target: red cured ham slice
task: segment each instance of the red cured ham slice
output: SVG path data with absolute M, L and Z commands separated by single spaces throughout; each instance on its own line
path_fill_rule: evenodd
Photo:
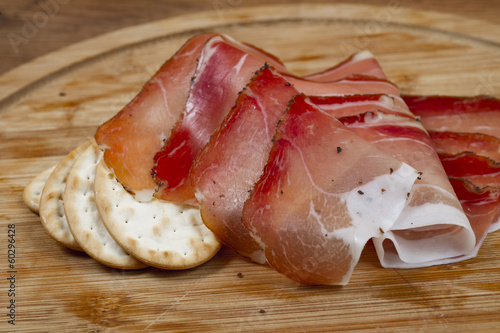
M 237 97 L 238 92 L 242 90 L 257 70 L 261 68 L 266 62 L 282 72 L 286 72 L 284 66 L 274 57 L 235 41 L 226 36 L 214 37 L 207 43 L 199 56 L 198 63 L 184 111 L 181 120 L 176 124 L 164 146 L 154 157 L 155 164 L 153 168 L 155 179 L 160 185 L 155 197 L 169 201 L 180 203 L 198 204 L 188 178 L 190 168 L 195 157 L 208 141 L 210 136 L 219 125 L 232 107 Z
M 450 177 L 451 183 L 458 197 L 466 214 L 470 221 L 476 237 L 476 245 L 473 251 L 466 255 L 464 259 L 475 257 L 488 232 L 496 231 L 500 226 L 498 218 L 500 211 L 500 189 L 491 187 L 479 188 L 470 182 L 462 178 Z
M 243 206 L 248 197 L 253 186 L 261 174 L 268 157 L 277 123 L 285 110 L 288 103 L 298 92 L 285 79 L 267 66 L 259 72 L 239 95 L 235 105 L 221 125 L 212 136 L 209 142 L 198 155 L 193 164 L 190 174 L 190 179 L 196 194 L 204 223 L 216 234 L 218 238 L 241 254 L 259 263 L 265 263 L 261 246 L 251 236 L 241 221 Z
M 429 131 L 430 136 L 438 153 L 451 154 L 457 154 L 467 152 L 472 152 L 478 155 L 487 157 L 495 161 L 500 161 L 500 139 L 492 136 L 479 133 L 463 133 L 449 132 Z
M 426 129 L 436 131 L 466 132 L 487 134 L 493 136 L 498 136 L 500 132 L 500 100 L 487 96 L 465 97 L 437 96 L 404 96 L 403 98 L 414 114 L 421 117 L 421 121 Z
M 268 162 L 262 175 L 244 206 L 243 223 L 264 247 L 266 257 L 271 266 L 290 278 L 304 284 L 346 284 L 365 244 L 369 239 L 389 230 L 406 203 L 406 196 L 416 178 L 416 170 L 388 155 L 350 131 L 335 118 L 322 111 L 300 94 L 292 101 L 278 128 Z
M 386 79 L 386 76 L 380 65 L 371 52 L 367 51 L 362 51 L 352 55 L 352 56 L 335 66 L 325 71 L 307 76 L 304 78 L 311 81 L 323 82 L 336 81 L 355 74 L 360 74 L 368 76 L 371 76 L 382 79 Z
M 338 119 L 352 131 L 374 144 L 382 150 L 422 172 L 422 174 L 412 188 L 409 194 L 409 199 L 401 215 L 390 229 L 378 238 L 373 240 L 382 265 L 388 267 L 410 267 L 425 266 L 437 263 L 450 257 L 456 257 L 469 253 L 475 245 L 475 239 L 474 234 L 435 151 L 432 142 L 427 133 L 420 123 L 410 118 L 378 112 L 370 112 L 361 115 L 341 118 Z
M 408 107 L 400 96 L 398 87 L 388 80 L 362 75 L 352 75 L 337 81 L 327 82 L 315 82 L 287 76 L 287 78 L 295 87 L 299 91 L 309 96 L 314 96 L 314 99 L 320 102 L 322 108 L 327 107 L 331 108 L 338 106 L 339 99 L 345 98 L 346 101 L 355 102 L 358 96 L 365 96 L 364 99 L 369 99 L 368 95 L 386 95 L 393 100 L 390 107 L 386 102 L 386 108 L 392 108 L 394 113 L 401 113 L 414 118 Z M 332 104 L 328 107 L 329 98 Z M 355 103 L 361 103 L 360 100 Z M 350 105 L 349 111 L 352 109 Z
M 440 159 L 449 177 L 459 177 L 464 178 L 472 182 L 475 186 L 482 187 L 492 186 L 500 188 L 500 164 L 484 156 L 477 155 L 471 152 L 464 152 L 466 153 L 450 154 L 440 153 Z
M 207 40 L 216 35 L 206 34 L 191 38 L 171 59 L 167 61 L 151 79 L 137 96 L 117 114 L 98 128 L 95 137 L 97 142 L 104 151 L 104 159 L 107 164 L 126 188 L 133 191 L 140 200 L 147 200 L 151 198 L 157 186 L 150 174 L 155 153 L 161 149 L 164 139 L 168 137 L 172 128 L 182 112 L 189 89 L 190 81 L 196 66 L 196 59 Z

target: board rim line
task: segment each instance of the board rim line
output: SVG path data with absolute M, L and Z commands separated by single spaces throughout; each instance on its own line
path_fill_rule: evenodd
M 471 43 L 486 48 L 500 49 L 500 43 L 490 40 L 455 31 L 451 31 L 431 26 L 423 26 L 411 23 L 391 22 L 383 22 L 379 20 L 335 17 L 321 17 L 317 18 L 311 17 L 312 13 L 323 8 L 332 8 L 343 7 L 337 5 L 299 4 L 291 8 L 296 8 L 299 13 L 297 17 L 284 18 L 281 16 L 260 18 L 256 17 L 248 21 L 239 22 L 235 21 L 217 23 L 216 21 L 206 23 L 202 22 L 201 26 L 179 31 L 167 31 L 162 34 L 153 36 L 130 43 L 125 43 L 113 48 L 83 58 L 72 63 L 62 65 L 50 73 L 32 81 L 0 99 L 0 115 L 6 109 L 20 99 L 52 81 L 80 68 L 100 61 L 119 53 L 170 39 L 186 36 L 193 36 L 199 33 L 211 32 L 236 26 L 268 25 L 279 23 L 312 22 L 317 23 L 322 22 L 346 24 L 347 25 L 377 23 L 383 25 L 382 31 L 386 31 L 391 28 L 399 28 L 407 32 L 415 34 L 419 32 L 431 33 L 438 36 L 450 38 L 454 41 L 467 44 Z M 199 16 L 213 16 L 220 15 L 215 11 L 206 11 L 194 14 L 187 14 L 124 28 L 81 41 L 39 57 L 0 76 L 0 88 L 2 84 L 2 79 L 11 75 L 19 69 L 29 69 L 39 59 L 62 53 L 67 49 L 83 46 L 95 40 L 99 40 L 134 29 L 149 27 L 168 25 L 179 20 L 187 21 Z M 258 11 L 263 8 L 271 9 L 275 8 L 284 9 L 285 5 L 274 5 L 270 6 L 259 6 L 248 8 L 234 9 L 240 13 L 234 13 L 234 17 L 249 11 Z M 369 5 L 350 5 L 349 9 L 358 7 L 365 10 L 372 9 L 380 9 L 385 7 Z M 412 8 L 411 13 L 434 13 L 436 12 L 413 10 Z M 460 18 L 460 16 L 447 14 L 448 17 Z M 301 11 L 304 7 L 310 11 L 305 13 Z

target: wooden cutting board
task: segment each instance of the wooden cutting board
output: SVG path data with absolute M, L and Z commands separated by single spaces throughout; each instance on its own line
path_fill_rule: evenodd
M 0 331 L 71 331 L 84 332 L 123 331 L 233 332 L 298 331 L 302 332 L 355 330 L 364 331 L 496 331 L 500 323 L 500 233 L 489 235 L 476 258 L 461 263 L 418 269 L 381 269 L 372 245 L 367 246 L 349 284 L 344 287 L 307 287 L 298 285 L 268 268 L 251 263 L 225 248 L 211 261 L 200 267 L 184 271 L 168 271 L 152 268 L 136 271 L 122 271 L 102 266 L 84 254 L 61 247 L 46 234 L 38 219 L 22 202 L 22 190 L 33 176 L 59 161 L 66 153 L 93 136 L 97 126 L 112 116 L 138 92 L 142 85 L 189 37 L 202 32 L 217 31 L 254 44 L 276 54 L 298 75 L 319 71 L 335 64 L 359 49 L 369 49 L 377 56 L 390 79 L 399 85 L 404 93 L 473 95 L 488 94 L 500 97 L 500 26 L 441 14 L 406 10 L 394 4 L 383 7 L 340 5 L 302 5 L 281 7 L 233 8 L 228 3 L 217 11 L 175 18 L 125 29 L 74 45 L 35 60 L 0 77 L 0 218 L 3 234 L 0 238 L 0 309 Z M 15 264 L 8 268 L 8 226 L 15 225 Z M 15 327 L 8 324 L 10 299 L 15 299 Z M 15 275 L 15 297 L 7 296 L 11 287 L 10 275 Z

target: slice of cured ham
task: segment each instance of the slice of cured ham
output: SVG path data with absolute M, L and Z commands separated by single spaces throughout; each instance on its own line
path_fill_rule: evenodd
M 297 92 L 283 77 L 278 75 L 272 68 L 264 67 L 257 74 L 239 95 L 235 105 L 221 125 L 215 132 L 208 143 L 198 155 L 193 164 L 190 174 L 190 179 L 200 206 L 201 213 L 204 223 L 225 243 L 241 254 L 259 263 L 266 263 L 261 247 L 251 236 L 241 221 L 243 206 L 248 197 L 253 186 L 262 172 L 271 148 L 276 125 L 285 110 L 288 103 Z
M 468 253 L 473 249 L 475 242 L 475 236 L 468 220 L 464 213 L 445 172 L 440 162 L 439 158 L 427 133 L 420 123 L 410 118 L 379 112 L 370 112 L 357 116 L 339 118 L 350 130 L 376 145 L 380 149 L 419 170 L 422 174 L 409 192 L 409 200 L 401 215 L 390 229 L 374 241 L 381 264 L 386 267 L 409 267 L 426 266 L 438 263 L 451 257 L 461 256 Z
M 297 95 L 291 103 L 278 128 L 268 162 L 262 175 L 244 206 L 243 223 L 263 246 L 267 260 L 275 269 L 292 279 L 304 284 L 346 284 L 365 244 L 370 238 L 378 236 L 391 228 L 405 206 L 407 195 L 418 173 L 412 168 L 380 150 L 350 131 L 335 118 L 322 111 L 303 95 Z
M 197 204 L 196 199 L 188 178 L 190 168 L 195 157 L 208 141 L 210 136 L 219 125 L 233 106 L 238 94 L 242 90 L 258 69 L 262 67 L 266 62 L 282 72 L 286 72 L 285 68 L 276 58 L 258 50 L 237 42 L 226 36 L 219 36 L 211 39 L 205 46 L 199 56 L 198 63 L 184 111 L 181 120 L 176 124 L 164 146 L 154 157 L 153 175 L 160 186 L 154 197 L 178 203 Z
M 196 67 L 196 60 L 204 44 L 215 34 L 204 34 L 190 39 L 171 59 L 166 62 L 143 88 L 139 94 L 117 114 L 98 128 L 95 137 L 97 142 L 104 151 L 104 159 L 106 163 L 114 172 L 116 176 L 125 187 L 135 193 L 137 198 L 143 200 L 150 200 L 157 186 L 150 174 L 155 153 L 161 149 L 164 139 L 168 137 L 169 133 L 182 112 L 189 89 L 190 81 Z
M 371 76 L 382 79 L 386 79 L 386 76 L 380 65 L 371 52 L 365 50 L 354 54 L 337 65 L 325 71 L 306 76 L 305 79 L 312 81 L 323 82 L 336 81 L 355 74 L 360 74 L 368 76 Z
M 457 154 L 467 152 L 471 152 L 481 156 L 487 157 L 495 161 L 500 161 L 500 139 L 492 136 L 479 133 L 463 133 L 451 132 L 429 131 L 429 135 L 433 141 L 435 148 L 438 153 L 449 154 Z
M 482 243 L 488 232 L 497 231 L 500 227 L 500 220 L 498 219 L 500 212 L 500 188 L 488 187 L 479 188 L 464 178 L 450 177 L 450 181 L 459 198 L 463 208 L 470 221 L 476 236 L 476 245 L 473 251 L 466 255 L 464 259 L 474 257 L 477 253 Z
M 446 172 L 451 177 L 457 177 L 464 178 L 472 182 L 475 186 L 482 187 L 492 186 L 500 188 L 500 164 L 487 157 L 478 155 L 471 152 L 463 152 L 465 153 L 453 154 L 440 153 L 440 158 Z
M 440 96 L 403 96 L 403 98 L 414 114 L 421 117 L 421 121 L 426 129 L 436 131 L 466 132 L 487 134 L 493 136 L 499 136 L 500 130 L 500 100 L 486 96 L 464 97 Z

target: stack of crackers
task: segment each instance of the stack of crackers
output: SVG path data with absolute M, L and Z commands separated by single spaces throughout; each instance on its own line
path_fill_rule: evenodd
M 23 200 L 31 210 L 39 215 L 43 226 L 49 235 L 62 245 L 74 250 L 83 251 L 100 263 L 117 269 L 139 269 L 152 266 L 164 269 L 178 270 L 191 268 L 207 262 L 219 251 L 221 244 L 214 234 L 203 224 L 198 207 L 174 204 L 155 199 L 147 202 L 137 201 L 117 180 L 102 158 L 103 153 L 93 139 L 78 147 L 64 158 L 57 166 L 47 169 L 33 179 L 24 190 Z

